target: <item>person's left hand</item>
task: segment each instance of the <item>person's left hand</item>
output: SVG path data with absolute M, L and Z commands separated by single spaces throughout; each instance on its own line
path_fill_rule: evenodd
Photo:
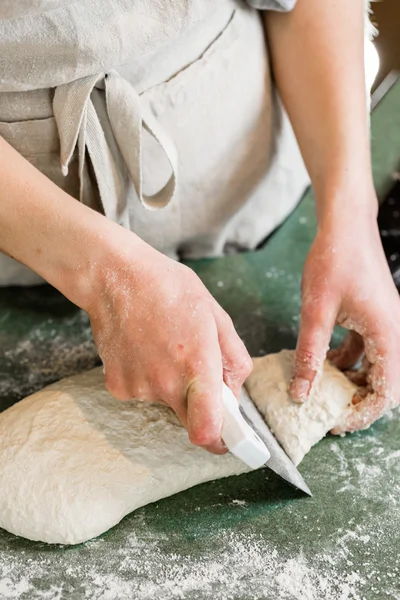
M 302 312 L 293 379 L 289 390 L 293 399 L 301 402 L 307 399 L 313 382 L 325 359 L 334 325 L 338 324 L 352 331 L 339 349 L 330 351 L 329 360 L 343 370 L 352 368 L 365 353 L 363 365 L 363 388 L 354 396 L 352 410 L 344 425 L 335 429 L 332 433 L 338 433 L 366 428 L 386 412 L 400 403 L 400 299 L 392 279 L 381 243 L 375 214 L 360 214 L 348 212 L 342 216 L 325 219 L 319 229 L 306 261 L 302 280 Z

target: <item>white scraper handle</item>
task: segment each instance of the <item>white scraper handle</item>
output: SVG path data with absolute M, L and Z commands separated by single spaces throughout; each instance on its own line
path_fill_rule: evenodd
M 239 409 L 239 405 L 237 399 L 231 390 L 224 383 L 222 393 L 223 417 L 222 438 L 225 444 L 231 453 L 248 465 L 251 469 L 257 469 L 266 463 L 270 459 L 270 454 L 267 447 L 257 434 L 244 419 Z

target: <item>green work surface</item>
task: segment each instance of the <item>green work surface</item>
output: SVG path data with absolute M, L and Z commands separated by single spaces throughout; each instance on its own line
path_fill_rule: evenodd
M 26 541 L 0 530 L 0 598 L 113 600 L 228 599 L 374 600 L 400 598 L 400 565 L 398 555 L 400 536 L 400 419 L 393 413 L 366 431 L 342 438 L 326 437 L 305 459 L 300 468 L 313 492 L 313 498 L 305 498 L 265 470 L 202 485 L 139 510 L 100 538 L 75 547 L 58 547 Z M 253 356 L 295 345 L 300 307 L 300 282 L 302 265 L 316 228 L 312 192 L 307 193 L 299 207 L 261 251 L 190 264 L 232 316 L 238 330 Z M 4 409 L 23 396 L 58 378 L 89 368 L 98 362 L 86 316 L 49 287 L 25 289 L 7 289 L 0 291 L 0 409 Z M 400 84 L 388 93 L 373 115 L 372 133 L 375 180 L 379 194 L 384 193 L 400 154 Z

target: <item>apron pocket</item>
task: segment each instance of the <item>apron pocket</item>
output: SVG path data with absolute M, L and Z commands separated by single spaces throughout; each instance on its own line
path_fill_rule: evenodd
M 0 134 L 10 145 L 31 162 L 31 160 L 39 155 L 56 153 L 59 154 L 60 148 L 59 139 L 56 122 L 53 116 L 44 119 L 10 122 L 0 122 Z
M 232 53 L 232 45 L 238 40 L 240 27 L 237 26 L 237 21 L 240 21 L 238 14 L 239 10 L 234 10 L 225 26 L 211 43 L 198 58 L 183 68 L 166 81 L 145 91 L 142 96 L 151 98 L 155 94 L 163 90 L 172 89 L 175 87 L 180 87 L 186 81 L 195 75 L 199 69 L 207 68 L 219 71 L 221 67 L 221 53 Z M 242 9 L 240 12 L 247 11 L 251 9 Z
M 49 118 L 12 122 L 0 122 L 0 135 L 16 150 L 34 166 L 51 180 L 59 187 L 75 198 L 79 198 L 79 180 L 77 151 L 75 151 L 67 177 L 63 176 L 60 163 L 60 147 L 59 136 L 55 117 L 47 117 Z

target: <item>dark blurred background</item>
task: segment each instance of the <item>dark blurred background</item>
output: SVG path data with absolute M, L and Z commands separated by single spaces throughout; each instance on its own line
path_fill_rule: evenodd
M 375 83 L 375 87 L 380 84 L 390 71 L 395 70 L 400 70 L 400 0 L 380 0 L 372 3 L 373 14 L 370 20 L 379 28 L 379 34 L 375 41 L 375 45 L 380 56 L 380 61 L 381 67 Z
M 370 20 L 377 26 L 379 33 L 374 43 L 375 47 L 378 52 L 380 61 L 380 68 L 373 89 L 376 89 L 387 78 L 386 82 L 380 89 L 389 87 L 385 84 L 389 81 L 393 82 L 396 78 L 389 75 L 397 71 L 400 76 L 400 0 L 380 0 L 372 3 L 373 13 Z M 393 174 L 393 183 L 380 207 L 378 222 L 384 249 L 395 284 L 400 292 L 400 155 L 398 171 Z M 378 90 L 378 100 L 381 95 Z

